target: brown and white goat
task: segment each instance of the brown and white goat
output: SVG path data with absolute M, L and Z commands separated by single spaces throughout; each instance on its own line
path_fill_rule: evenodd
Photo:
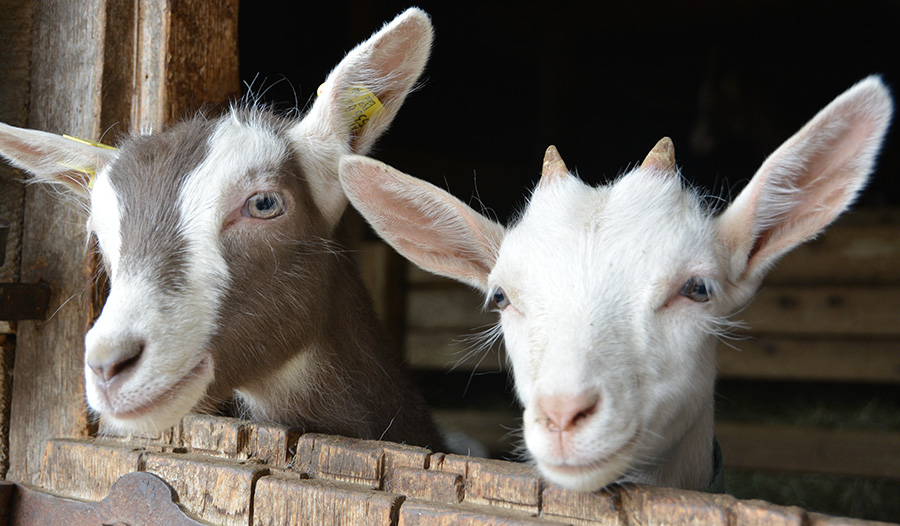
M 714 387 L 716 338 L 728 325 L 728 318 L 751 300 L 768 269 L 789 250 L 818 233 L 848 207 L 872 170 L 892 113 L 891 97 L 879 78 L 871 76 L 836 99 L 770 156 L 736 200 L 719 216 L 710 212 L 696 193 L 683 187 L 669 139 L 662 140 L 641 165 L 610 185 L 591 188 L 570 174 L 553 146 L 547 150 L 542 177 L 521 219 L 506 229 L 440 189 L 371 159 L 349 156 L 341 162 L 341 181 L 352 203 L 393 247 L 424 269 L 463 281 L 483 291 L 497 310 L 523 413 L 525 444 L 541 472 L 551 481 L 579 490 L 595 490 L 617 480 L 696 489 L 707 488 L 713 474 Z
M 426 13 L 410 8 L 350 52 L 328 77 L 310 111 L 301 118 L 284 118 L 258 108 L 236 107 L 220 118 L 195 117 L 160 133 L 125 138 L 114 151 L 44 132 L 0 125 L 0 152 L 13 164 L 31 173 L 35 181 L 62 183 L 89 204 L 88 232 L 95 234 L 112 285 L 101 316 L 84 339 L 87 400 L 109 426 L 123 430 L 155 431 L 170 427 L 189 411 L 213 406 L 235 394 L 251 418 L 297 426 L 314 431 L 440 447 L 439 438 L 423 398 L 411 386 L 378 323 L 358 272 L 334 241 L 333 233 L 347 203 L 338 179 L 339 158 L 348 153 L 365 154 L 390 123 L 423 70 L 430 51 L 433 29 Z

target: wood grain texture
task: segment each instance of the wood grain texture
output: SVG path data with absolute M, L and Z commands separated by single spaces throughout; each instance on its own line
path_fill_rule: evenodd
M 205 106 L 222 102 L 239 96 L 238 43 L 237 32 L 239 0 L 183 0 L 176 2 L 167 2 L 169 20 L 165 42 L 166 58 L 165 92 L 166 96 L 165 123 L 171 123 L 190 115 Z
M 854 476 L 900 479 L 900 433 L 863 430 L 835 429 L 780 425 L 773 425 L 717 422 L 716 433 L 728 468 L 761 469 L 792 472 L 812 472 Z
M 748 307 L 733 318 L 749 326 L 749 334 L 770 334 L 838 337 L 900 337 L 900 286 L 836 286 L 767 286 L 762 289 Z
M 304 524 L 328 526 L 334 525 L 387 526 L 395 523 L 398 510 L 403 499 L 399 496 L 333 481 L 275 477 L 271 476 L 260 479 L 256 486 L 254 505 L 254 526 L 279 526 L 287 524 Z
M 767 524 L 790 526 L 849 524 L 859 526 L 870 523 L 820 516 L 810 517 L 801 509 L 728 496 L 636 485 L 611 486 L 598 493 L 573 492 L 539 480 L 532 467 L 508 462 L 442 454 L 404 445 L 323 435 L 310 435 L 314 440 L 301 440 L 297 451 L 308 451 L 307 473 L 264 466 L 250 459 L 242 462 L 220 458 L 221 451 L 248 451 L 223 443 L 235 439 L 234 419 L 208 417 L 203 424 L 218 450 L 195 450 L 189 445 L 159 453 L 160 446 L 127 440 L 51 440 L 40 480 L 46 489 L 68 496 L 97 501 L 124 480 L 139 480 L 130 474 L 116 480 L 119 472 L 142 468 L 168 482 L 187 514 L 214 524 L 255 524 L 488 525 L 576 524 L 586 526 L 638 524 Z M 333 480 L 335 473 L 340 475 L 368 473 L 358 484 Z M 373 457 L 382 467 L 382 488 L 374 489 Z M 168 506 L 169 493 L 164 492 L 156 498 Z M 318 479 L 319 462 L 326 468 Z M 103 505 L 88 508 L 103 512 Z M 192 429 L 192 424 L 185 422 L 184 429 Z M 186 444 L 193 442 L 186 431 Z
M 563 522 L 597 522 L 611 526 L 624 526 L 628 524 L 625 518 L 619 511 L 617 504 L 618 496 L 617 492 L 601 492 L 588 493 L 569 490 L 547 482 L 542 493 L 542 514 L 545 518 L 549 518 Z
M 811 338 L 759 336 L 752 338 L 738 340 L 719 345 L 717 363 L 720 378 L 801 381 L 900 383 L 900 340 L 887 339 Z
M 191 455 L 165 454 L 147 454 L 145 461 L 145 470 L 157 475 L 170 484 L 177 494 L 182 505 L 189 513 L 205 521 L 226 526 L 251 524 L 251 506 L 253 493 L 258 479 L 268 473 L 268 469 L 261 465 L 246 464 Z
M 54 439 L 47 441 L 43 465 L 39 482 L 41 487 L 61 495 L 82 500 L 99 501 L 106 497 L 114 483 L 124 474 L 140 470 L 142 452 L 133 448 L 123 447 L 121 443 L 87 440 Z
M 660 488 L 645 486 L 627 486 L 617 489 L 621 504 L 621 508 L 629 523 L 646 524 L 665 524 L 675 526 L 702 524 L 708 526 L 730 526 L 729 505 L 733 499 L 727 496 L 713 495 L 691 491 L 676 490 L 671 488 Z
M 454 473 L 447 473 L 408 468 L 401 468 L 394 471 L 389 485 L 384 489 L 407 498 L 450 504 L 455 504 L 463 501 L 465 493 L 465 482 L 462 475 Z
M 84 292 L 91 278 L 91 268 L 85 251 L 84 228 L 86 217 L 79 208 L 38 186 L 30 186 L 26 191 L 25 225 L 22 243 L 22 282 L 48 282 L 52 291 L 50 311 L 55 314 L 46 322 L 23 322 L 19 326 L 11 416 L 10 450 L 11 460 L 9 478 L 19 481 L 36 483 L 44 451 L 44 440 L 53 437 L 81 437 L 89 435 L 92 429 L 85 407 L 82 366 L 83 338 L 90 317 L 89 298 Z M 103 3 L 84 4 L 53 0 L 35 2 L 29 127 L 93 138 L 100 135 L 99 123 L 105 14 Z
M 560 523 L 537 518 L 523 512 L 500 508 L 492 508 L 467 504 L 460 504 L 452 506 L 423 501 L 410 500 L 403 503 L 399 512 L 398 526 L 543 526 Z

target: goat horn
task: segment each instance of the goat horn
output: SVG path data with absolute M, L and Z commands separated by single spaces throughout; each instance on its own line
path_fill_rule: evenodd
M 554 145 L 550 145 L 545 152 L 542 169 L 541 185 L 553 180 L 560 179 L 567 176 L 569 172 L 557 149 Z
M 672 170 L 675 165 L 674 146 L 672 140 L 668 137 L 662 137 L 656 144 L 641 163 L 640 168 L 656 168 L 660 170 L 667 171 Z

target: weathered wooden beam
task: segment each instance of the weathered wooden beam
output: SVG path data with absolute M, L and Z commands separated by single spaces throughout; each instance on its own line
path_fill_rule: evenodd
M 237 37 L 238 0 L 188 1 L 155 0 L 136 2 L 113 0 L 84 4 L 53 0 L 27 1 L 33 13 L 29 114 L 27 126 L 56 133 L 66 133 L 99 140 L 111 126 L 118 134 L 159 128 L 204 106 L 224 101 L 239 92 Z M 83 395 L 83 336 L 102 306 L 103 288 L 93 285 L 98 266 L 94 256 L 84 249 L 84 212 L 38 185 L 27 188 L 21 276 L 22 283 L 47 283 L 51 289 L 49 311 L 53 314 L 46 323 L 22 323 L 19 328 L 10 422 L 11 479 L 35 484 L 45 439 L 57 437 L 82 437 L 91 434 L 95 428 L 88 418 Z
M 795 472 L 808 472 L 850 476 L 877 477 L 900 479 L 900 433 L 865 430 L 833 429 L 782 425 L 773 425 L 727 422 L 717 422 L 716 434 L 722 449 L 726 466 L 733 468 Z
M 720 343 L 718 350 L 718 369 L 720 378 L 737 379 L 795 381 L 864 382 L 900 384 L 900 339 L 785 338 L 763 336 Z
M 42 283 L 0 283 L 0 321 L 42 320 L 46 319 L 51 292 L 49 285 Z
M 50 310 L 53 314 L 47 322 L 22 322 L 18 327 L 10 425 L 10 479 L 36 484 L 46 439 L 53 437 L 85 437 L 93 430 L 84 406 L 82 362 L 83 337 L 90 315 L 85 286 L 91 282 L 92 272 L 84 241 L 85 212 L 37 185 L 27 187 L 22 244 L 21 283 L 47 283 L 51 288 Z M 60 0 L 34 0 L 28 127 L 94 138 L 100 136 L 99 118 L 105 19 L 104 3 L 73 3 Z

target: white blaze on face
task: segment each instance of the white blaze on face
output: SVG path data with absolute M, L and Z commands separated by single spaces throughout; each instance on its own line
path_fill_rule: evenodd
M 220 241 L 225 218 L 243 203 L 250 178 L 268 166 L 277 166 L 285 154 L 285 145 L 274 137 L 274 132 L 239 121 L 235 116 L 222 119 L 206 140 L 206 156 L 179 179 L 166 179 L 149 169 L 111 174 L 112 177 L 144 176 L 142 195 L 166 196 L 165 185 L 180 184 L 175 202 L 163 197 L 143 203 L 122 201 L 130 196 L 116 195 L 116 184 L 107 172 L 99 174 L 92 196 L 90 226 L 97 235 L 102 253 L 111 273 L 111 292 L 100 318 L 86 336 L 85 372 L 89 405 L 103 415 L 107 424 L 128 430 L 157 431 L 172 426 L 201 400 L 214 376 L 214 361 L 208 345 L 217 328 L 218 311 L 230 280 L 229 267 L 224 258 Z M 123 227 L 131 218 L 121 217 L 122 211 L 141 206 L 153 207 L 159 223 Z M 136 246 L 151 241 L 158 244 L 141 251 L 123 252 L 125 245 Z M 147 240 L 122 240 L 123 231 L 147 235 Z M 134 181 L 121 187 L 135 188 Z M 137 257 L 146 257 L 149 261 L 137 261 Z

